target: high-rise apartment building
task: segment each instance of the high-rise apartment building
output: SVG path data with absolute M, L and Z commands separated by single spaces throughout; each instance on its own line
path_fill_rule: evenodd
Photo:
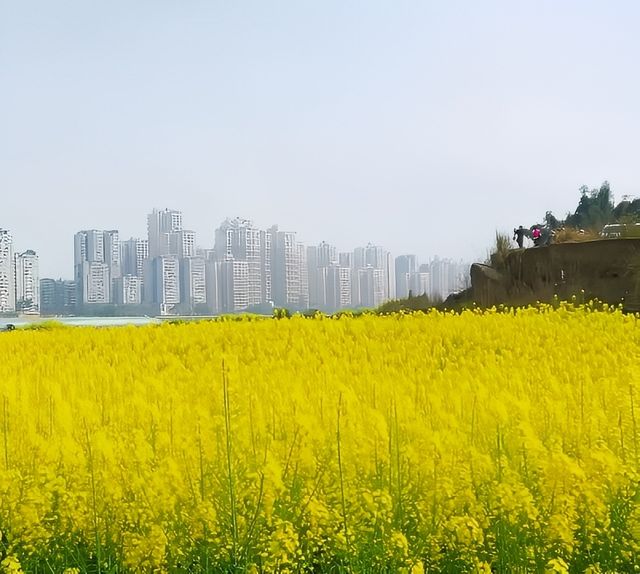
M 302 309 L 309 309 L 309 281 L 307 259 L 307 252 L 306 248 L 302 243 L 298 243 L 298 265 L 300 277 L 298 307 Z
M 257 305 L 266 301 L 266 291 L 263 279 L 265 275 L 264 256 L 262 245 L 263 233 L 249 220 L 237 218 L 225 220 L 215 232 L 215 245 L 214 250 L 219 260 L 224 261 L 231 258 L 236 261 L 246 261 L 248 270 L 247 281 L 247 297 L 248 305 Z
M 172 311 L 174 307 L 180 303 L 180 262 L 178 257 L 170 255 L 156 257 L 145 262 L 145 269 L 143 282 L 145 286 L 143 293 L 145 303 L 151 304 L 156 306 L 162 315 L 168 314 Z
M 219 292 L 220 310 L 223 312 L 234 312 L 246 309 L 249 305 L 249 269 L 247 261 L 236 260 L 232 258 L 228 258 L 220 263 L 220 287 Z
M 328 267 L 338 262 L 337 255 L 337 251 L 336 247 L 327 243 L 323 241 L 318 245 L 316 249 L 317 255 L 317 267 Z
M 217 314 L 222 311 L 221 294 L 221 288 L 222 262 L 217 261 L 213 252 L 205 260 L 205 279 L 206 301 L 208 312 L 212 314 Z
M 311 308 L 316 308 L 328 312 L 334 312 L 340 309 L 349 308 L 352 304 L 352 270 L 348 267 L 340 267 L 337 263 L 326 267 L 320 267 L 317 271 L 317 278 L 324 289 L 320 292 L 322 298 L 319 305 L 315 306 L 310 303 Z
M 195 232 L 188 230 L 182 230 L 174 232 L 168 234 L 168 254 L 176 256 L 180 258 L 191 257 L 196 256 L 195 236 Z
M 0 228 L 0 313 L 7 313 L 15 311 L 15 296 L 13 248 L 11 233 L 7 230 Z
M 410 274 L 409 285 L 409 292 L 413 295 L 417 296 L 424 295 L 429 295 L 430 289 L 430 273 L 426 272 L 415 272 Z
M 49 278 L 44 278 L 40 280 L 40 310 L 41 314 L 52 315 L 63 315 L 75 313 L 76 301 L 76 286 L 74 281 L 60 279 L 56 280 Z
M 329 280 L 329 267 L 308 267 L 309 308 L 316 309 L 323 311 L 330 311 L 330 294 L 331 287 Z
M 79 267 L 79 271 L 78 284 L 80 285 L 79 298 L 82 304 L 108 304 L 112 302 L 111 293 L 111 284 L 110 269 L 108 265 L 104 263 L 84 261 Z
M 365 267 L 370 266 L 375 269 L 380 269 L 383 273 L 383 294 L 382 303 L 386 300 L 395 298 L 396 287 L 395 280 L 395 265 L 391 254 L 382 247 L 369 244 L 364 249 L 365 263 Z
M 366 252 L 364 247 L 356 247 L 353 252 L 352 257 L 352 265 L 351 265 L 354 270 L 360 269 L 364 269 L 367 265 L 367 261 Z
M 107 230 L 103 232 L 104 238 L 104 263 L 109 266 L 110 277 L 112 281 L 121 276 L 121 250 L 119 236 L 119 232 L 116 230 Z
M 272 263 L 271 267 L 273 300 L 276 306 L 295 308 L 299 308 L 301 300 L 301 284 L 300 251 L 295 232 L 289 232 L 279 231 L 276 225 L 270 228 L 271 240 Z
M 113 280 L 113 299 L 116 304 L 123 305 L 140 305 L 142 302 L 142 278 L 135 275 L 126 274 Z
M 353 265 L 353 253 L 347 252 L 342 252 L 338 254 L 338 265 L 341 267 L 351 268 Z
M 427 295 L 436 300 L 444 300 L 449 295 L 467 288 L 470 284 L 469 265 L 462 262 L 455 262 L 449 259 L 442 259 L 436 256 L 427 264 L 420 265 L 419 270 L 419 274 L 428 276 L 428 285 Z M 424 282 L 424 277 L 418 280 Z
M 337 272 L 338 278 L 338 308 L 342 309 L 350 307 L 352 304 L 352 296 L 351 287 L 352 287 L 351 272 L 350 267 L 334 266 L 334 273 Z
M 108 304 L 112 302 L 112 281 L 120 275 L 120 249 L 119 236 L 116 230 L 83 230 L 74 235 L 74 275 L 77 291 L 77 300 L 80 305 L 91 304 Z
M 367 246 L 354 249 L 352 271 L 352 302 L 354 306 L 375 307 L 387 300 L 395 297 L 396 290 L 394 261 L 390 253 L 380 246 L 369 244 Z
M 149 257 L 148 239 L 131 238 L 121 243 L 121 263 L 123 275 L 132 275 L 143 278 L 144 261 Z
M 340 308 L 340 283 L 339 268 L 336 264 L 325 267 L 321 267 L 317 270 L 325 275 L 326 309 L 329 312 L 333 312 Z
M 385 300 L 385 278 L 383 270 L 374 268 L 370 265 L 363 269 L 357 270 L 359 297 L 359 305 L 365 307 L 379 307 Z
M 206 283 L 205 258 L 193 256 L 181 259 L 181 269 L 180 273 L 181 279 L 181 301 L 193 311 L 196 306 L 205 306 L 207 298 Z
M 326 305 L 326 273 L 322 272 L 318 265 L 318 246 L 307 246 L 307 272 L 308 278 L 309 306 L 313 309 L 323 309 Z
M 104 263 L 106 259 L 104 245 L 104 240 L 105 232 L 101 230 L 89 230 L 78 233 L 76 237 L 83 233 L 85 242 L 84 251 L 85 257 L 81 260 L 87 261 Z
M 391 253 L 387 251 L 384 256 L 383 266 L 384 282 L 384 301 L 397 298 L 396 297 L 395 260 Z
M 396 297 L 401 299 L 408 297 L 410 289 L 415 294 L 417 293 L 412 290 L 410 285 L 411 275 L 417 272 L 417 259 L 416 255 L 404 255 L 396 257 L 395 262 L 396 295 Z
M 15 256 L 14 268 L 15 270 L 15 283 L 16 293 L 15 300 L 16 310 L 24 313 L 35 314 L 39 313 L 40 305 L 40 298 L 39 289 L 40 285 L 39 276 L 38 255 L 32 250 L 28 250 Z
M 166 255 L 180 255 L 177 253 L 171 253 L 170 240 L 170 234 L 182 231 L 182 214 L 180 211 L 167 209 L 161 210 L 154 209 L 147 217 L 148 242 L 149 258 L 152 259 L 159 256 Z
M 77 286 L 75 280 L 61 280 L 63 311 L 64 314 L 70 314 L 75 312 L 78 306 L 77 293 Z
M 260 263 L 262 276 L 261 279 L 261 298 L 263 303 L 273 303 L 273 290 L 272 286 L 273 282 L 272 271 L 272 233 L 270 229 L 265 231 L 260 231 Z
M 61 291 L 56 292 L 56 280 L 49 278 L 44 278 L 40 280 L 40 308 L 42 314 L 57 314 L 56 310 L 58 306 L 62 306 L 60 293 Z
M 335 247 L 323 242 L 317 246 L 311 246 L 306 249 L 307 263 L 306 267 L 308 278 L 308 306 L 315 309 L 331 312 L 351 304 L 341 305 L 340 283 L 337 251 Z M 349 287 L 349 299 L 351 291 Z
M 144 300 L 159 306 L 161 313 L 169 313 L 181 300 L 182 289 L 189 283 L 190 279 L 181 278 L 182 259 L 196 257 L 195 232 L 183 229 L 182 212 L 168 209 L 162 210 L 155 209 L 147 216 L 148 244 L 148 254 L 149 260 L 145 267 L 143 283 Z M 204 263 L 201 268 L 201 281 L 204 281 Z M 204 294 L 204 283 L 200 289 Z M 200 280 L 195 278 L 196 283 Z

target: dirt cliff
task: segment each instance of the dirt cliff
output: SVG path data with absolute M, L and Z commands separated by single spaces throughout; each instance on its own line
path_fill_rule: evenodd
M 546 247 L 513 250 L 508 253 L 503 268 L 495 269 L 487 265 L 473 264 L 471 268 L 472 293 L 473 301 L 482 306 L 489 306 L 504 303 L 512 305 L 523 305 L 537 301 L 550 301 L 555 294 L 563 300 L 575 295 L 586 300 L 595 298 L 613 304 L 623 303 L 626 310 L 640 311 L 640 239 L 625 239 L 612 239 L 550 245 Z

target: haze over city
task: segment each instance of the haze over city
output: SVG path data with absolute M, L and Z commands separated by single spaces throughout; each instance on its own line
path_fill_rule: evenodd
M 70 239 L 78 229 L 119 229 L 122 238 L 145 235 L 144 218 L 150 207 L 180 209 L 205 248 L 213 243 L 214 228 L 227 217 L 249 217 L 262 229 L 274 223 L 296 232 L 306 244 L 328 241 L 342 250 L 374 241 L 395 254 L 414 253 L 425 260 L 434 255 L 469 260 L 485 258 L 495 232 L 540 221 L 548 209 L 562 216 L 576 205 L 579 185 L 595 186 L 608 178 L 617 197 L 637 194 L 636 139 L 640 126 L 640 85 L 633 72 L 640 42 L 635 30 L 640 8 L 633 2 L 377 2 L 357 3 L 113 1 L 107 4 L 0 0 L 0 227 L 11 228 L 16 244 L 39 253 L 42 276 L 70 276 L 74 262 Z

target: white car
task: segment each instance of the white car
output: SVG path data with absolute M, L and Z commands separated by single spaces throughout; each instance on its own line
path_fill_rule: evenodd
M 628 224 L 623 224 L 618 223 L 614 224 L 609 224 L 605 225 L 600 233 L 601 237 L 606 238 L 619 238 L 627 236 L 631 236 L 636 237 L 640 236 L 640 223 Z

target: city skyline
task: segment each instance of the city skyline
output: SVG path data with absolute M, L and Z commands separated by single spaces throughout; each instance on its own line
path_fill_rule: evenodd
M 214 314 L 256 309 L 266 305 L 296 309 L 316 308 L 330 312 L 345 308 L 376 307 L 390 299 L 425 293 L 437 298 L 445 298 L 449 293 L 460 290 L 468 281 L 468 264 L 435 257 L 420 266 L 416 254 L 396 256 L 382 246 L 370 243 L 344 251 L 325 241 L 313 246 L 301 241 L 296 231 L 285 231 L 274 225 L 260 229 L 251 220 L 242 218 L 224 219 L 209 236 L 213 239 L 208 245 L 198 241 L 195 231 L 183 228 L 183 213 L 178 210 L 154 208 L 147 216 L 147 236 L 124 239 L 119 229 L 86 229 L 75 232 L 73 239 L 73 273 L 51 277 L 40 272 L 40 282 L 34 280 L 42 263 L 34 249 L 22 252 L 14 245 L 10 232 L 5 230 L 0 246 L 4 248 L 4 258 L 0 257 L 0 297 L 5 293 L 4 311 L 38 312 L 38 290 L 42 292 L 43 313 L 50 312 L 54 301 L 57 309 L 68 309 L 75 306 L 77 312 L 113 305 L 145 305 L 161 314 L 181 313 Z M 9 272 L 1 274 L 3 261 Z
M 22 228 L 9 225 L 12 218 L 1 221 L 5 228 L 10 230 L 13 238 L 14 245 L 26 246 L 40 255 L 40 270 L 42 276 L 61 278 L 71 278 L 69 270 L 74 268 L 73 250 L 62 250 L 56 247 L 68 243 L 68 238 L 60 234 L 48 234 L 46 241 L 39 242 L 31 240 Z M 309 240 L 299 230 L 295 232 L 303 238 L 304 245 L 320 244 L 324 242 L 334 245 L 339 252 L 344 252 L 353 249 L 353 245 L 365 245 L 371 243 L 378 243 L 375 237 L 368 236 L 351 242 L 338 242 L 333 240 L 330 233 L 324 232 L 316 233 L 318 240 Z M 416 255 L 421 262 L 428 261 L 436 257 L 442 257 L 454 260 L 468 260 L 449 252 L 434 252 L 427 250 L 422 241 L 422 246 L 409 244 L 406 248 L 392 253 Z M 192 230 L 201 245 L 213 245 L 215 241 L 216 224 L 208 224 L 203 232 L 196 229 Z M 125 228 L 117 226 L 120 237 L 123 242 L 127 239 L 146 236 L 146 229 L 142 226 L 138 225 Z M 484 261 L 488 255 L 491 244 L 476 250 L 479 256 L 468 261 Z M 114 226 L 111 218 L 106 225 L 88 225 L 82 226 L 85 230 L 100 229 L 107 229 Z M 259 228 L 269 228 L 273 223 L 260 221 L 253 217 L 251 221 Z M 219 222 L 244 218 L 239 215 L 221 217 Z M 43 257 L 43 253 L 55 253 L 55 259 Z M 293 229 L 296 225 L 285 225 L 277 224 L 283 229 Z M 71 236 L 80 228 L 76 225 L 71 232 Z M 185 212 L 181 210 L 184 218 Z
M 72 274 L 68 269 L 73 269 L 74 263 L 73 248 L 66 251 L 62 250 L 65 259 L 69 261 L 68 265 L 53 268 L 44 258 L 40 257 L 40 271 L 42 276 L 61 279 L 72 279 Z M 8 225 L 11 219 L 0 221 L 0 229 L 7 229 L 11 234 L 14 245 L 19 245 L 27 249 L 35 251 L 39 256 L 43 250 L 21 232 L 21 229 Z M 410 246 L 397 254 L 393 252 L 395 257 L 402 255 L 414 255 L 420 263 L 424 263 L 436 258 L 442 258 L 457 261 L 468 261 L 464 258 L 454 256 L 448 253 L 420 253 L 420 249 L 415 246 Z M 310 245 L 326 243 L 334 246 L 338 252 L 347 252 L 354 249 L 353 245 L 363 245 L 379 243 L 373 238 L 367 238 L 363 240 L 354 242 L 351 246 L 347 245 L 343 246 L 333 241 L 328 233 L 320 233 L 321 238 L 317 242 L 302 240 L 305 245 Z M 243 220 L 243 217 L 237 215 L 232 217 L 227 216 L 220 219 L 220 223 L 209 225 L 209 233 L 192 232 L 199 238 L 197 247 L 205 247 L 205 242 L 201 239 L 203 235 L 211 237 L 207 245 L 214 245 L 216 232 L 220 224 L 226 221 Z M 144 236 L 146 237 L 147 230 L 143 226 L 139 226 L 130 232 L 122 233 L 122 227 L 116 226 L 121 243 Z M 50 245 L 56 246 L 68 243 L 68 237 L 46 242 Z M 107 229 L 114 226 L 88 226 L 82 226 L 86 231 L 94 230 Z M 268 228 L 274 224 L 259 224 L 255 218 L 245 219 L 252 222 L 258 228 Z M 485 261 L 490 245 L 486 246 L 487 253 L 468 263 Z M 180 212 L 184 218 L 184 210 L 171 210 Z M 72 234 L 76 233 L 80 227 L 76 226 Z M 144 219 L 144 213 L 139 219 Z M 61 249 L 55 248 L 56 253 Z M 278 224 L 278 227 L 287 228 Z M 296 229 L 295 233 L 300 234 Z

